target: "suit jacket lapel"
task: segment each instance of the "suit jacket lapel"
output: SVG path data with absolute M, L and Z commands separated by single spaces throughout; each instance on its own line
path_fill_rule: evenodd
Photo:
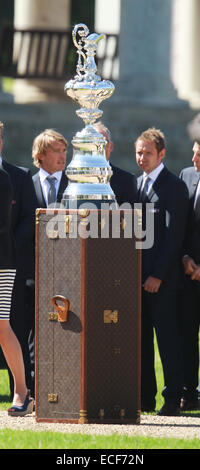
M 142 185 L 143 180 L 143 176 L 142 175 L 138 177 L 137 180 L 138 197 L 138 201 L 140 201 L 140 196 Z
M 8 166 L 6 162 L 6 160 L 5 162 L 2 158 L 2 166 L 5 171 L 9 171 Z
M 167 173 L 167 169 L 164 167 L 158 176 L 156 180 L 151 187 L 148 193 L 145 203 L 148 202 L 155 203 L 159 198 L 157 191 L 161 184 L 164 178 L 164 181 Z M 141 175 L 138 179 L 137 181 L 138 185 L 138 198 L 139 198 L 143 180 L 143 176 Z
M 196 214 L 194 210 L 194 203 L 196 195 L 197 188 L 200 177 L 199 173 L 196 173 L 194 176 L 192 183 L 192 197 L 190 199 L 190 203 L 191 219 L 195 223 L 197 222 L 197 218 Z M 198 218 L 198 224 L 199 222 L 199 216 Z
M 46 204 L 43 194 L 41 185 L 39 176 L 39 172 L 37 175 L 37 177 L 34 182 L 35 189 L 38 202 L 39 206 L 39 207 L 44 208 L 48 207 L 46 205 Z
M 61 179 L 60 184 L 58 191 L 57 198 L 57 202 L 61 202 L 64 191 L 66 188 L 68 184 L 68 179 L 64 171 L 63 171 Z
M 137 182 L 137 186 L 139 191 L 140 191 L 142 184 L 143 179 L 142 174 L 139 178 L 138 176 Z
M 147 200 L 147 202 L 149 202 L 153 203 L 157 201 L 158 200 L 158 196 L 156 192 L 156 184 L 155 186 L 156 181 L 151 187 L 148 193 Z
M 148 194 L 148 201 L 152 203 L 154 203 L 159 199 L 158 190 L 162 185 L 166 178 L 167 174 L 167 169 L 164 167 L 160 173 L 151 187 Z
M 199 173 L 196 173 L 194 176 L 194 178 L 192 184 L 193 197 L 192 198 L 194 203 L 194 201 L 195 197 L 198 184 L 200 177 Z

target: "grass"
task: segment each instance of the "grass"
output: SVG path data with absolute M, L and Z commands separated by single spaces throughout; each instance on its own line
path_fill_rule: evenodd
M 10 402 L 9 383 L 9 380 L 7 370 L 0 370 L 0 410 L 7 410 L 11 403 Z
M 2 429 L 0 432 L 0 449 L 146 449 L 200 449 L 200 439 L 194 439 L 157 438 L 150 437 L 136 436 L 131 437 L 127 436 L 114 434 L 111 436 L 104 436 L 77 434 L 71 434 L 48 431 L 18 431 L 10 429 Z M 10 406 L 9 395 L 9 384 L 8 375 L 6 370 L 0 370 L 0 410 L 5 410 Z M 157 347 L 157 343 L 155 340 L 155 347 L 156 353 L 155 357 L 156 373 L 158 387 L 157 402 L 157 409 L 161 408 L 163 401 L 162 395 L 163 381 L 163 377 L 162 368 Z M 188 412 L 184 415 L 195 415 L 195 412 Z
M 13 93 L 13 90 L 14 82 L 13 78 L 7 77 L 2 77 L 2 88 L 5 93 Z
M 16 431 L 8 429 L 0 430 L 0 449 L 80 449 L 151 449 L 200 449 L 200 442 L 198 439 L 186 440 L 182 439 L 141 437 L 139 436 L 132 437 L 126 436 L 122 436 L 115 434 L 111 436 L 102 436 L 78 434 L 71 434 L 47 431 L 35 432 L 27 430 L 25 431 Z

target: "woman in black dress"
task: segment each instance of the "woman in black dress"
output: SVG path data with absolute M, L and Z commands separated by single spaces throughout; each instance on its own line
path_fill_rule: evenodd
M 8 414 L 12 416 L 22 416 L 33 411 L 33 399 L 30 398 L 29 392 L 26 387 L 24 365 L 22 353 L 20 345 L 10 325 L 9 319 L 12 295 L 13 286 L 16 272 L 14 246 L 11 229 L 12 187 L 9 176 L 1 167 L 0 170 L 0 343 L 8 365 L 13 375 L 14 383 L 14 394 L 12 406 L 8 411 Z

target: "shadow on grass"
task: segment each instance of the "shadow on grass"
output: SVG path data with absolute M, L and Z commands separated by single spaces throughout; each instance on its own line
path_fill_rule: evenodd
M 200 410 L 198 411 L 189 411 L 181 412 L 181 416 L 188 417 L 200 418 Z
M 9 402 L 11 401 L 11 399 L 10 395 L 4 394 L 6 395 L 0 395 L 0 403 Z

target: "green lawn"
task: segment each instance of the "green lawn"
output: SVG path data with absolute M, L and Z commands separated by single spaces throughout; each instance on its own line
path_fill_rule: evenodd
M 182 439 L 142 437 L 138 436 L 132 437 L 114 434 L 111 436 L 102 436 L 78 434 L 71 434 L 47 431 L 37 432 L 33 432 L 28 430 L 24 431 L 17 431 L 9 429 L 0 430 L 0 449 L 200 449 L 200 443 L 198 439 L 186 440 Z
M 13 88 L 14 82 L 13 78 L 6 77 L 2 77 L 2 87 L 3 91 L 7 93 L 11 93 L 13 92 Z

